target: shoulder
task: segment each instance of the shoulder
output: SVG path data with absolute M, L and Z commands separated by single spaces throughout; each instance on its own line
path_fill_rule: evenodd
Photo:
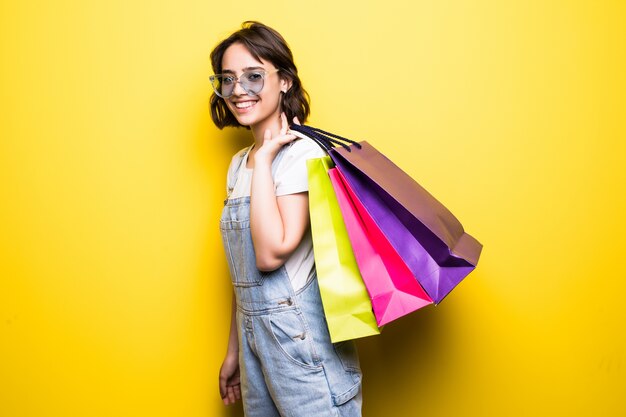
M 235 153 L 231 159 L 231 164 L 232 164 L 240 160 L 250 148 L 252 146 L 248 146 L 241 149 L 237 152 Z
M 285 154 L 285 158 L 290 159 L 304 159 L 319 158 L 325 156 L 326 152 L 313 140 L 309 138 L 300 138 L 295 140 L 291 146 L 287 149 Z
M 240 163 L 246 152 L 249 150 L 250 146 L 249 146 L 240 150 L 236 153 L 233 156 L 229 165 L 228 172 L 228 177 L 232 176 L 239 166 Z
M 285 152 L 277 168 L 275 177 L 276 193 L 277 196 L 308 191 L 308 185 L 307 160 L 323 157 L 326 153 L 316 142 L 308 138 L 302 138 L 296 140 L 286 147 Z
M 229 166 L 229 170 L 230 170 L 234 169 L 239 161 L 244 157 L 245 153 L 249 150 L 251 146 L 248 146 L 241 149 L 233 155 Z

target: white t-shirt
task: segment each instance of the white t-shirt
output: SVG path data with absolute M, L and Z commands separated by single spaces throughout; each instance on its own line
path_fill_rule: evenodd
M 308 191 L 308 181 L 306 160 L 326 156 L 325 151 L 311 139 L 303 138 L 294 140 L 294 144 L 286 150 L 276 169 L 274 180 L 275 195 L 279 196 Z M 295 292 L 303 287 L 314 267 L 313 247 L 310 226 L 306 231 L 299 245 L 287 260 L 284 265 Z M 229 198 L 237 198 L 250 196 L 252 174 L 253 170 L 246 167 L 247 161 L 247 152 L 237 176 L 234 188 Z M 229 183 L 232 178 L 243 154 L 249 148 L 244 148 L 234 155 L 228 170 L 228 177 Z

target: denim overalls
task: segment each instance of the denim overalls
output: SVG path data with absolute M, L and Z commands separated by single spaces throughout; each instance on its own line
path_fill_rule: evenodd
M 322 306 L 315 269 L 311 273 L 304 287 L 295 293 L 284 266 L 270 273 L 257 270 L 250 228 L 250 197 L 226 199 L 220 222 L 220 227 L 236 298 L 241 383 L 245 415 L 249 417 L 292 417 L 361 416 L 361 372 L 353 340 L 332 345 Z M 247 149 L 238 162 L 238 167 L 228 185 L 228 195 L 232 192 Z M 290 145 L 286 145 L 278 153 L 272 164 L 272 177 L 279 162 Z

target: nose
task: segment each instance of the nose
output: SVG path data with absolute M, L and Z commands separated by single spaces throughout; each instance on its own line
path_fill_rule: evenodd
M 233 91 L 233 94 L 236 95 L 247 95 L 247 93 L 243 88 L 241 85 L 241 83 L 238 79 L 237 81 L 236 79 L 235 84 Z

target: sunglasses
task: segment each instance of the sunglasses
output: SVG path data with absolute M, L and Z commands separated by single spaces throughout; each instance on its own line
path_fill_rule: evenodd
M 243 72 L 239 78 L 233 74 L 216 74 L 208 77 L 215 92 L 219 97 L 228 98 L 233 95 L 236 83 L 239 82 L 243 90 L 249 95 L 258 95 L 262 90 L 264 86 L 264 79 L 269 74 L 279 71 L 279 69 L 269 70 L 252 70 Z

